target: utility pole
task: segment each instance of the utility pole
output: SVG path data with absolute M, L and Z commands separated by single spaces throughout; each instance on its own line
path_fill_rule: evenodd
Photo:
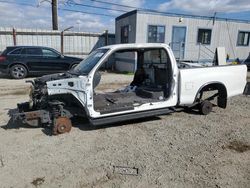
M 52 29 L 54 30 L 58 30 L 58 4 L 57 0 L 39 0 L 38 3 L 37 7 L 42 6 L 40 5 L 44 2 L 48 2 L 51 3 L 52 17 Z
M 217 12 L 214 12 L 213 21 L 213 26 L 215 24 L 216 16 Z
M 52 13 L 52 24 L 53 30 L 58 30 L 58 11 L 57 13 L 58 9 L 57 7 L 58 3 L 57 0 L 53 0 L 51 1 Z

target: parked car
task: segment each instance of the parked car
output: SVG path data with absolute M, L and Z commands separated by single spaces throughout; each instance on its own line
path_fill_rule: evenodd
M 8 74 L 15 79 L 20 79 L 24 78 L 28 75 L 33 74 L 42 74 L 55 73 L 64 72 L 70 69 L 78 64 L 82 59 L 74 57 L 65 56 L 61 54 L 57 51 L 51 48 L 46 47 L 34 46 L 10 46 L 5 49 L 0 56 L 0 72 Z
M 244 65 L 235 65 L 185 68 L 179 69 L 175 58 L 172 51 L 168 45 L 156 43 L 149 43 L 145 44 L 123 44 L 107 46 L 98 49 L 94 51 L 76 67 L 67 73 L 48 75 L 35 79 L 32 85 L 31 98 L 29 102 L 18 104 L 19 113 L 13 115 L 14 119 L 18 119 L 25 123 L 34 126 L 47 126 L 52 128 L 54 134 L 58 134 L 69 132 L 72 126 L 70 118 L 74 116 L 81 116 L 87 118 L 92 125 L 102 125 L 122 121 L 161 115 L 173 112 L 182 106 L 189 107 L 197 107 L 203 115 L 209 114 L 215 104 L 212 104 L 211 100 L 216 99 L 217 106 L 221 108 L 226 108 L 228 98 L 242 94 L 246 85 L 247 67 Z M 117 53 L 126 53 L 131 52 L 137 53 L 136 63 L 137 67 L 133 80 L 128 87 L 132 88 L 128 90 L 120 90 L 112 92 L 102 92 L 95 90 L 101 79 L 100 68 L 106 63 L 108 59 Z

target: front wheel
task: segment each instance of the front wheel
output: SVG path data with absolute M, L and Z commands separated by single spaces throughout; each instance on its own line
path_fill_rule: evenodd
M 209 114 L 212 110 L 213 106 L 211 102 L 207 100 L 205 100 L 200 104 L 199 109 L 200 113 L 204 115 L 205 115 Z
M 22 79 L 26 77 L 28 72 L 27 71 L 26 67 L 22 65 L 18 64 L 17 65 L 13 65 L 10 69 L 10 74 L 12 78 L 17 79 Z
M 79 64 L 73 64 L 71 67 L 71 69 L 73 69 Z
M 53 130 L 53 134 L 55 135 L 62 134 L 68 132 L 70 132 L 72 127 L 72 124 L 70 119 L 66 117 L 59 117 L 55 119 Z

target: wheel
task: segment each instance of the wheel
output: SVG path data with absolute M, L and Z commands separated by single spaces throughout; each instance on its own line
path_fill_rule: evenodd
M 199 109 L 201 114 L 205 115 L 209 114 L 212 110 L 213 106 L 211 102 L 207 100 L 204 100 L 200 105 Z
M 27 71 L 26 67 L 22 65 L 18 64 L 17 65 L 13 65 L 10 69 L 10 74 L 12 78 L 17 79 L 21 79 L 26 77 L 28 72 Z
M 71 67 L 71 69 L 73 69 L 79 64 L 73 64 Z
M 59 117 L 55 119 L 54 127 L 53 130 L 53 134 L 55 135 L 62 134 L 68 132 L 70 132 L 72 127 L 71 120 L 69 118 L 65 117 Z

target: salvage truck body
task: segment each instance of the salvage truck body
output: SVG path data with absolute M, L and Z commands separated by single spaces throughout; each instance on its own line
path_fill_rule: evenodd
M 155 116 L 169 113 L 174 111 L 174 107 L 185 106 L 199 106 L 201 113 L 207 114 L 212 110 L 212 105 L 209 101 L 215 98 L 217 99 L 217 105 L 222 108 L 226 108 L 227 98 L 237 95 L 242 94 L 246 85 L 247 67 L 244 65 L 240 65 L 201 67 L 179 69 L 172 51 L 168 45 L 164 44 L 127 44 L 113 45 L 100 48 L 94 51 L 74 69 L 66 73 L 53 75 L 44 76 L 31 81 L 32 85 L 31 98 L 29 102 L 23 103 L 18 105 L 19 113 L 14 116 L 18 119 L 33 126 L 43 125 L 52 126 L 54 134 L 69 132 L 71 128 L 71 123 L 70 118 L 74 116 L 83 116 L 87 118 L 91 124 L 96 125 L 105 124 L 150 116 Z M 110 57 L 115 54 L 130 53 L 135 53 L 136 69 L 133 82 L 129 86 L 130 90 L 101 93 L 96 92 L 95 89 L 101 78 L 99 71 L 107 62 Z M 217 91 L 212 95 L 205 99 L 203 98 L 204 94 L 209 91 Z

